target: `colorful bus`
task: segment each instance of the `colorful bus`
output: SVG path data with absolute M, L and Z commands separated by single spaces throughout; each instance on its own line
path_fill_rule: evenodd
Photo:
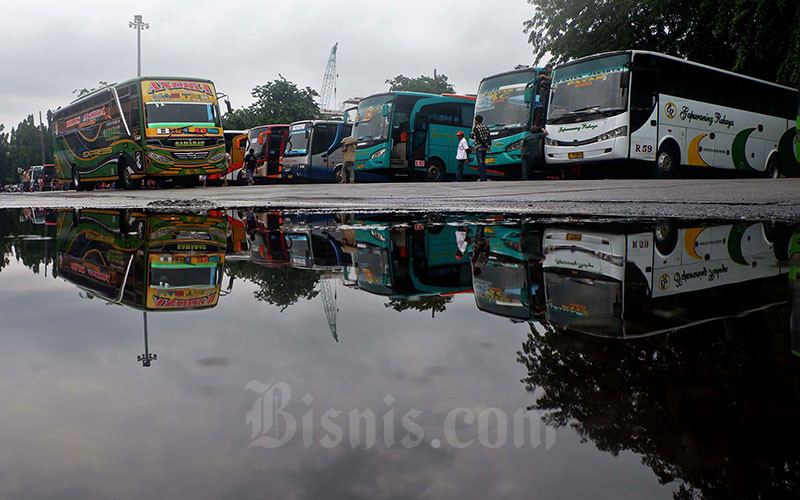
M 589 56 L 558 66 L 554 71 L 547 116 L 546 161 L 562 169 L 617 160 L 635 160 L 643 171 L 658 177 L 672 177 L 677 166 L 709 167 L 742 171 L 769 177 L 797 172 L 797 165 L 791 150 L 792 138 L 795 134 L 798 90 L 658 53 L 630 50 Z
M 117 84 L 107 85 L 84 96 L 54 113 L 54 152 L 57 178 L 60 182 L 71 181 L 75 190 L 91 190 L 98 181 L 116 181 L 118 187 L 129 189 L 139 187 L 142 178 L 175 179 L 186 185 L 195 185 L 199 176 L 225 172 L 225 146 L 215 88 L 212 81 L 177 77 L 141 77 Z
M 61 210 L 57 220 L 57 269 L 60 276 L 96 297 L 142 310 L 166 310 L 210 308 L 217 304 L 222 278 L 225 255 L 227 221 L 223 213 L 211 212 L 199 215 L 120 210 Z
M 551 324 L 575 331 L 603 336 L 632 337 L 662 332 L 726 315 L 724 311 L 747 311 L 786 300 L 785 288 L 791 230 L 762 223 L 702 224 L 677 229 L 671 222 L 662 222 L 655 225 L 637 224 L 615 228 L 603 227 L 549 228 L 544 232 L 543 246 L 544 260 L 543 267 L 547 319 Z M 751 293 L 757 283 L 768 283 L 760 293 Z
M 224 130 L 223 132 L 225 144 L 225 151 L 230 155 L 234 147 L 234 140 L 238 137 L 244 134 L 245 131 L 239 130 Z M 206 177 L 206 181 L 213 183 L 221 183 L 223 178 L 228 179 L 232 179 L 229 175 L 233 170 L 233 166 L 232 155 L 231 157 L 231 161 L 227 163 L 225 172 L 218 174 L 212 174 Z
M 531 127 L 539 120 L 543 123 L 543 105 L 540 101 L 540 95 L 537 77 L 544 68 L 526 67 L 484 78 L 480 83 L 474 113 L 483 117 L 483 124 L 489 128 L 492 143 L 486 157 L 487 175 L 501 178 L 520 178 L 521 170 L 521 153 L 522 141 Z
M 392 179 L 400 176 L 424 178 L 429 181 L 440 181 L 456 173 L 456 150 L 458 143 L 456 133 L 461 130 L 467 137 L 471 129 L 474 115 L 475 99 L 467 96 L 442 95 L 408 92 L 388 92 L 364 98 L 358 105 L 358 115 L 353 134 L 356 139 L 356 181 L 360 177 L 365 180 Z M 475 169 L 467 168 L 465 174 L 476 173 Z
M 284 151 L 280 163 L 280 178 L 286 179 L 321 182 L 341 182 L 343 177 L 342 165 L 343 163 L 342 140 L 352 134 L 352 125 L 341 121 L 311 120 L 305 120 L 292 123 L 289 127 Z

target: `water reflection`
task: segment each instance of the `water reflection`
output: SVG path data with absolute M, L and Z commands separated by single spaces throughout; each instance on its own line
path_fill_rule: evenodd
M 792 495 L 800 486 L 800 437 L 795 424 L 800 416 L 800 235 L 797 222 L 716 222 L 525 217 L 503 214 L 325 214 L 252 208 L 185 213 L 132 210 L 0 211 L 0 269 L 12 267 L 14 258 L 35 273 L 52 275 L 77 288 L 83 296 L 143 312 L 144 352 L 138 359 L 147 367 L 155 358 L 148 345 L 148 322 L 165 310 L 225 315 L 226 340 L 235 343 L 253 321 L 277 346 L 264 365 L 304 352 L 303 367 L 273 374 L 280 380 L 320 371 L 314 382 L 330 389 L 329 371 L 345 370 L 354 386 L 366 375 L 348 370 L 379 354 L 384 363 L 412 359 L 430 346 L 419 335 L 411 345 L 402 343 L 412 324 L 434 342 L 438 336 L 454 339 L 450 355 L 468 358 L 475 400 L 482 398 L 477 381 L 491 370 L 480 361 L 502 339 L 522 346 L 515 365 L 513 347 L 494 360 L 514 375 L 497 383 L 502 393 L 519 390 L 520 367 L 526 396 L 514 400 L 544 413 L 547 422 L 613 456 L 635 453 L 676 498 L 776 497 Z M 433 388 L 431 378 L 449 376 L 448 367 L 428 366 L 414 379 L 402 365 L 390 377 L 377 379 L 395 394 L 412 393 L 422 407 L 436 407 L 464 382 Z M 298 333 L 310 324 L 331 334 L 297 346 L 286 332 Z M 225 312 L 238 293 L 251 294 L 263 311 L 248 303 L 245 312 Z M 469 351 L 468 322 L 490 325 L 479 332 L 481 352 Z M 322 369 L 316 354 L 330 347 L 343 359 Z M 208 353 L 204 366 L 229 366 L 227 358 Z M 332 400 L 355 397 L 340 386 L 329 390 Z M 423 319 L 437 318 L 432 327 L 422 326 L 412 313 Z M 177 364 L 180 351 L 163 351 Z

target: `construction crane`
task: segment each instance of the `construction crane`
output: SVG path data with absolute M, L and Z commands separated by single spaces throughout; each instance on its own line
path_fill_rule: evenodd
M 337 41 L 332 48 L 326 68 L 320 94 L 320 108 L 323 112 L 328 111 L 328 112 L 332 111 L 332 105 L 336 106 L 336 79 L 338 76 L 336 68 L 336 59 L 338 43 Z
M 337 324 L 337 299 L 335 287 L 335 282 L 332 288 L 331 283 L 336 278 L 323 278 L 320 282 L 323 305 L 331 333 L 334 340 L 338 343 Z

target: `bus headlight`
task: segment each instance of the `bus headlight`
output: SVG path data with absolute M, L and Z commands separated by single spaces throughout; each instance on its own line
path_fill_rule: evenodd
M 514 151 L 521 150 L 522 146 L 523 140 L 519 140 L 517 141 L 512 143 L 508 146 L 507 146 L 505 150 L 506 152 L 510 152 Z
M 371 159 L 373 159 L 373 160 L 381 157 L 387 152 L 387 148 L 382 148 L 376 151 L 371 155 Z
M 557 141 L 548 137 L 545 137 L 545 144 L 548 145 L 553 146 L 557 145 Z
M 224 157 L 225 156 L 225 152 L 223 151 L 215 155 L 209 159 L 209 162 L 214 163 L 221 161 Z
M 623 126 L 612 130 L 602 134 L 598 136 L 598 142 L 607 140 L 627 135 L 627 126 Z
M 154 152 L 148 152 L 147 154 L 151 159 L 156 161 L 160 163 L 173 163 L 172 159 L 164 155 L 159 154 Z

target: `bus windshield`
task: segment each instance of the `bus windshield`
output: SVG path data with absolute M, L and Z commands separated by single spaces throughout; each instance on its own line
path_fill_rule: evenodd
M 213 287 L 216 283 L 217 264 L 191 265 L 157 265 L 153 264 L 151 271 L 151 286 L 155 288 L 207 287 Z
M 312 127 L 310 123 L 299 123 L 291 126 L 285 149 L 285 155 L 291 156 L 306 155 L 308 151 L 308 146 L 311 135 Z
M 216 106 L 211 103 L 165 102 L 148 102 L 146 105 L 146 116 L 148 128 L 165 127 L 184 127 L 188 126 L 203 127 L 220 127 L 220 121 L 216 111 Z
M 527 306 L 529 299 L 529 295 L 526 285 L 528 281 L 525 264 L 494 262 L 489 261 L 481 270 L 481 274 L 474 277 L 473 282 L 476 303 L 480 309 L 503 316 L 522 319 L 528 319 L 532 316 Z
M 487 79 L 482 82 L 478 91 L 478 96 L 476 102 L 475 113 L 483 116 L 483 122 L 489 129 L 504 128 L 527 128 L 530 118 L 531 107 L 524 100 L 524 92 L 527 84 L 536 78 L 537 72 L 532 69 L 528 71 L 522 71 Z
M 546 290 L 548 319 L 554 323 L 569 328 L 590 333 L 602 333 L 604 332 L 588 330 L 602 329 L 610 324 L 611 319 L 621 317 L 622 309 L 622 285 L 620 281 L 586 273 L 572 274 L 571 270 L 562 272 L 552 269 L 545 269 L 544 280 Z
M 389 134 L 390 119 L 394 97 L 393 95 L 381 95 L 362 100 L 358 107 L 358 119 L 355 126 L 355 137 L 359 140 L 388 140 Z M 383 107 L 386 103 L 389 107 L 389 111 L 388 116 L 383 116 Z
M 594 118 L 619 114 L 627 110 L 627 86 L 621 83 L 629 78 L 629 72 L 626 66 L 630 58 L 626 53 L 592 60 L 557 68 L 553 74 L 553 84 L 551 89 L 547 123 L 566 123 L 578 118 L 585 119 L 590 116 Z

